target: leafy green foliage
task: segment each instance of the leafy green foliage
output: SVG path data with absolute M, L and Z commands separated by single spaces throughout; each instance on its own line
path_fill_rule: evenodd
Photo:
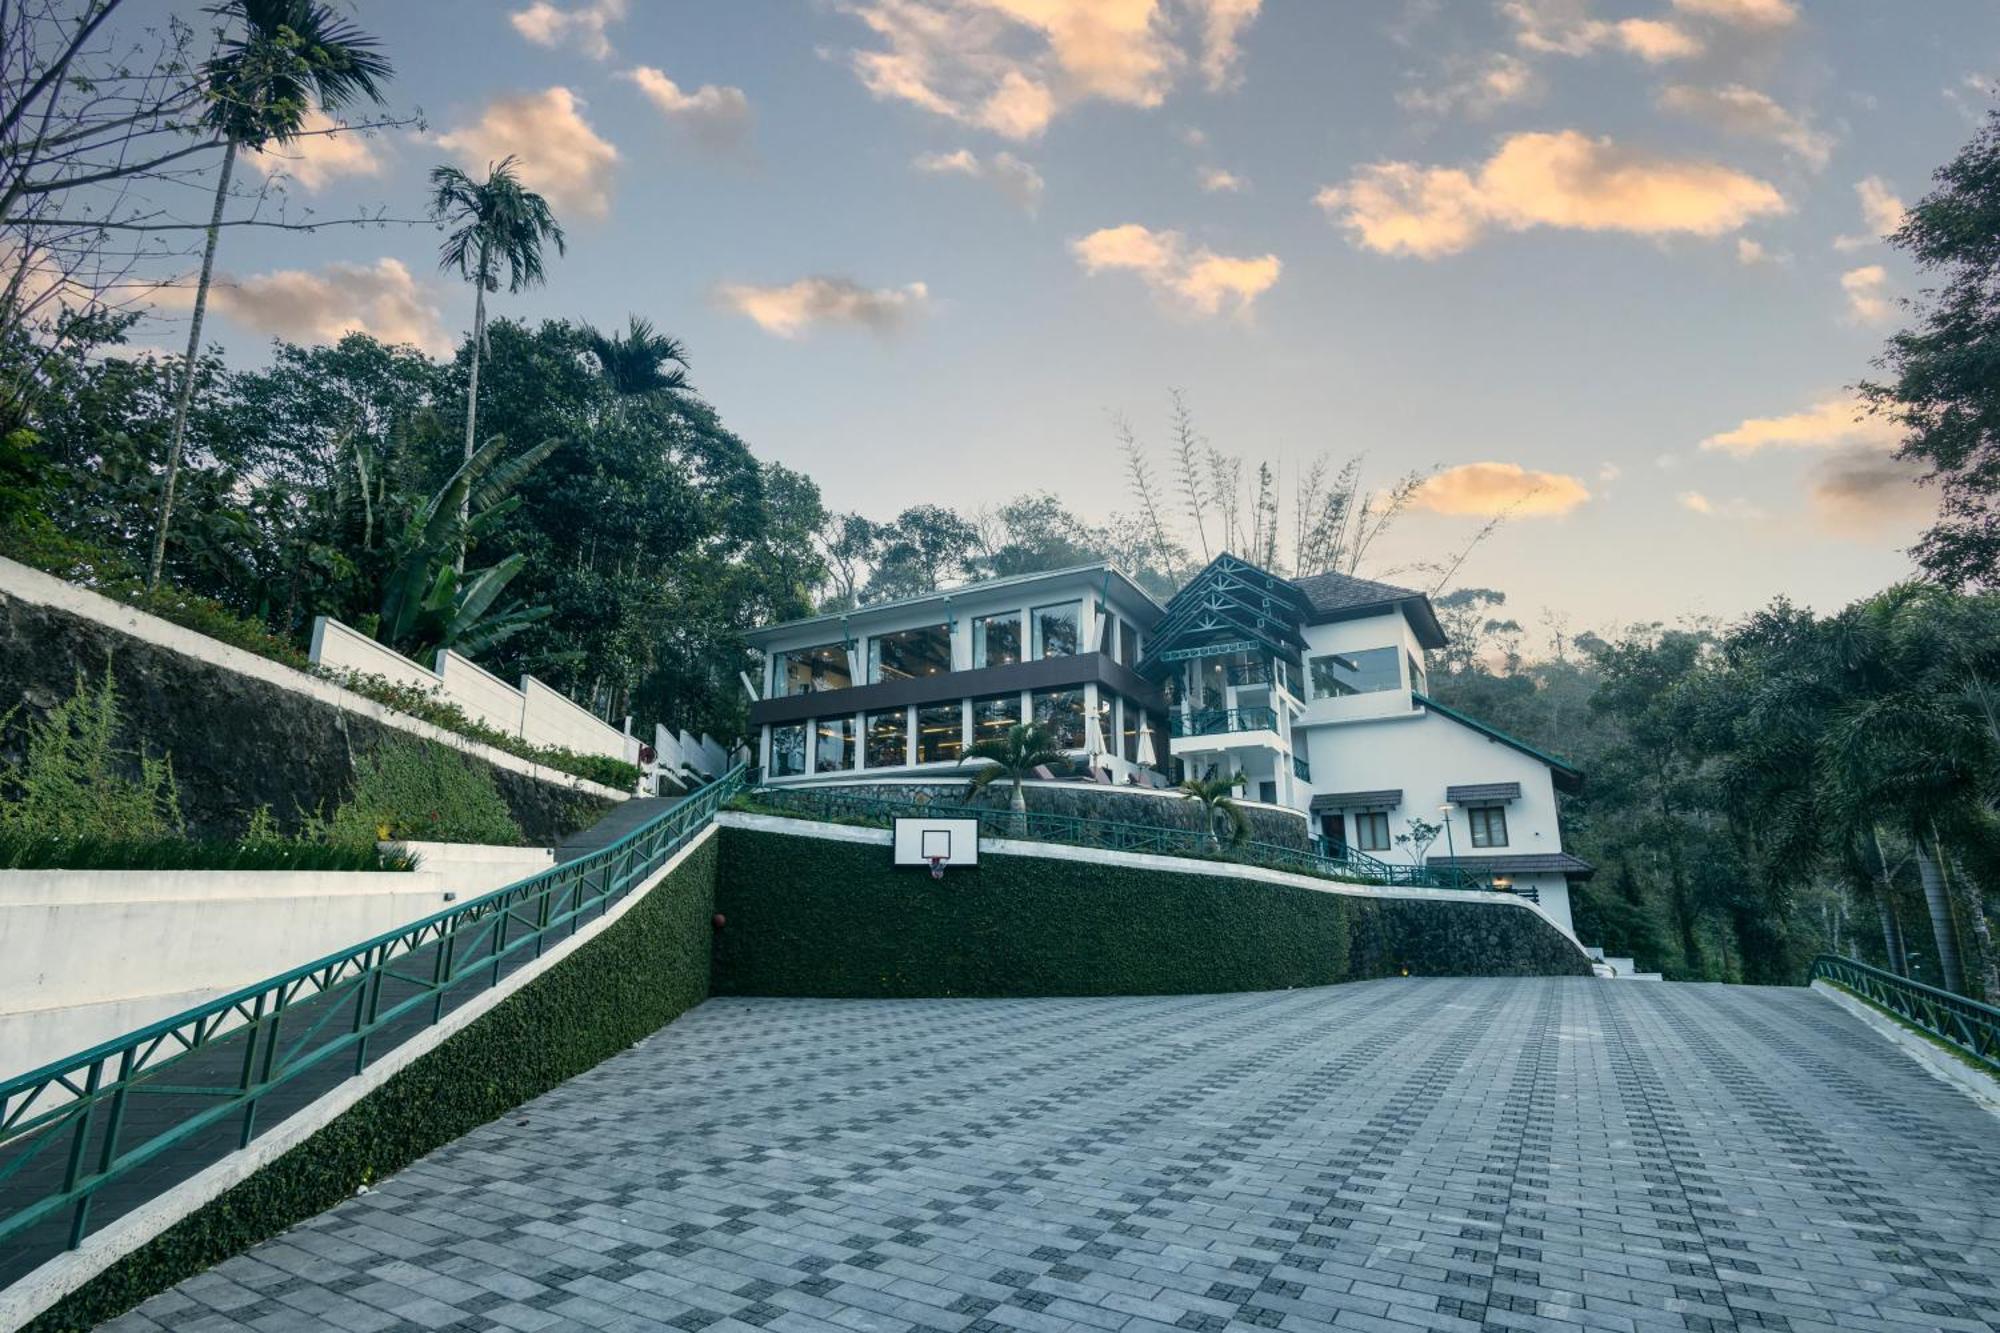
M 1170 874 L 1069 860 L 995 855 L 936 884 L 920 870 L 890 866 L 887 847 L 724 827 L 716 906 L 729 924 L 715 939 L 715 994 L 872 997 L 1217 993 L 1331 983 L 1411 972 L 1420 975 L 1584 975 L 1589 970 L 1578 949 L 1540 918 L 1517 907 L 1354 896 L 1191 873 Z
M 1179 790 L 1201 805 L 1203 813 L 1203 827 L 1212 842 L 1218 842 L 1218 823 L 1228 829 L 1228 843 L 1232 846 L 1242 843 L 1249 835 L 1249 822 L 1232 794 L 1246 782 L 1245 776 L 1240 773 L 1209 778 L 1190 778 L 1180 784 Z
M 373 846 L 335 846 L 299 838 L 245 838 L 236 842 L 203 842 L 174 838 L 149 841 L 41 838 L 0 833 L 0 870 L 70 870 L 328 871 L 407 871 L 417 868 L 417 857 L 379 850 Z
M 676 870 L 600 934 L 385 1083 L 304 1142 L 108 1268 L 28 1325 L 26 1333 L 69 1333 L 96 1327 L 149 1297 L 329 1208 L 429 1153 L 632 1046 L 708 997 L 717 848 L 713 841 L 694 849 Z
M 0 772 L 0 837 L 31 842 L 154 843 L 178 836 L 183 825 L 170 760 L 120 747 L 122 725 L 115 682 L 108 668 L 100 685 L 94 688 L 79 674 L 74 693 L 39 717 L 27 717 L 21 729 L 22 758 Z M 14 722 L 19 708 L 0 718 L 0 727 Z
M 519 846 L 525 839 L 485 766 L 474 764 L 451 748 L 422 742 L 388 742 L 356 758 L 353 794 L 326 820 L 326 837 L 335 846 L 372 846 L 378 841 L 411 840 Z
M 203 66 L 204 93 L 208 103 L 203 122 L 222 135 L 249 148 L 290 141 L 302 131 L 307 115 L 316 106 L 333 112 L 362 98 L 379 101 L 392 69 L 377 40 L 320 0 L 227 0 L 213 9 L 225 24 L 217 51 Z
M 982 761 L 970 780 L 968 795 L 979 792 L 996 781 L 1004 779 L 1011 784 L 1011 805 L 1015 811 L 1025 811 L 1024 785 L 1038 767 L 1055 771 L 1067 767 L 1069 760 L 1052 733 L 1036 722 L 1009 726 L 1004 736 L 977 741 L 965 751 L 965 762 Z

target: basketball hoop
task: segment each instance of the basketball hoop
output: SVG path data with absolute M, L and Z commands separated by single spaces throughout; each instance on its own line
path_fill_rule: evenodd
M 930 866 L 930 875 L 933 880 L 941 881 L 945 873 L 945 866 L 948 858 L 941 855 L 933 855 L 928 858 Z

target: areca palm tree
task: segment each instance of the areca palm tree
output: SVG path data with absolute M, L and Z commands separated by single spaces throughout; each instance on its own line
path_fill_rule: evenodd
M 149 587 L 159 582 L 164 562 L 208 296 L 233 169 L 240 150 L 257 151 L 298 138 L 313 105 L 330 112 L 363 98 L 378 102 L 392 69 L 374 38 L 321 0 L 224 0 L 211 10 L 228 24 L 219 47 L 203 67 L 203 85 L 208 104 L 202 123 L 221 137 L 224 146 L 192 312 L 148 574 Z
M 514 169 L 517 158 L 511 155 L 491 166 L 484 182 L 476 181 L 456 167 L 438 166 L 429 174 L 432 193 L 430 212 L 434 219 L 451 228 L 440 251 L 440 267 L 475 285 L 476 294 L 463 454 L 468 462 L 475 454 L 476 418 L 481 362 L 485 351 L 486 293 L 499 291 L 501 269 L 506 271 L 508 292 L 515 293 L 545 281 L 543 245 L 552 241 L 559 255 L 566 252 L 565 235 L 545 197 L 523 187 Z
M 620 398 L 637 398 L 660 392 L 678 392 L 689 388 L 686 351 L 680 341 L 658 332 L 650 322 L 633 314 L 623 335 L 608 335 L 589 325 L 583 331 L 586 344 L 598 362 L 604 383 Z
M 1065 764 L 1067 758 L 1054 735 L 1038 723 L 1011 725 L 1003 736 L 979 741 L 966 749 L 964 762 L 985 761 L 971 779 L 970 791 L 975 794 L 998 780 L 1009 780 L 1012 785 L 1010 804 L 1017 836 L 1025 831 L 1027 807 L 1025 801 L 1024 784 L 1037 768 Z
M 1217 833 L 1217 821 L 1226 822 L 1230 830 L 1229 844 L 1234 846 L 1244 841 L 1249 832 L 1248 819 L 1234 799 L 1233 792 L 1247 781 L 1241 772 L 1224 777 L 1191 778 L 1181 782 L 1179 790 L 1202 805 L 1204 835 L 1210 850 L 1220 850 L 1221 843 Z

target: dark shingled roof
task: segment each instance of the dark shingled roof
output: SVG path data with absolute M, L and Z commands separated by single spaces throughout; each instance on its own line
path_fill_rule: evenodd
M 1506 855 L 1431 856 L 1425 859 L 1428 866 L 1463 870 L 1475 874 L 1501 874 L 1562 873 L 1577 878 L 1589 878 L 1596 870 L 1592 864 L 1565 852 L 1551 853 L 1529 853 Z
M 1314 812 L 1371 808 L 1392 808 L 1402 804 L 1403 794 L 1402 789 L 1380 789 L 1380 790 L 1331 793 L 1316 795 L 1311 799 L 1310 808 Z
M 1330 572 L 1291 580 L 1312 605 L 1314 623 L 1337 621 L 1394 606 L 1402 607 L 1411 619 L 1420 641 L 1428 648 L 1445 647 L 1446 637 L 1427 596 L 1422 592 L 1348 575 Z
M 1446 801 L 1456 804 L 1519 800 L 1522 794 L 1521 784 L 1517 782 L 1499 782 L 1446 787 Z

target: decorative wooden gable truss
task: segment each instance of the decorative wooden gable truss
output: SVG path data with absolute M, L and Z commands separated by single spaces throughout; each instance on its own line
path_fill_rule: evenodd
M 1299 667 L 1305 645 L 1300 629 L 1312 611 L 1310 602 L 1295 585 L 1227 552 L 1214 559 L 1168 602 L 1165 617 L 1146 639 L 1146 651 L 1138 667 L 1139 674 L 1155 680 L 1165 678 L 1174 662 L 1242 652 L 1270 654 Z

